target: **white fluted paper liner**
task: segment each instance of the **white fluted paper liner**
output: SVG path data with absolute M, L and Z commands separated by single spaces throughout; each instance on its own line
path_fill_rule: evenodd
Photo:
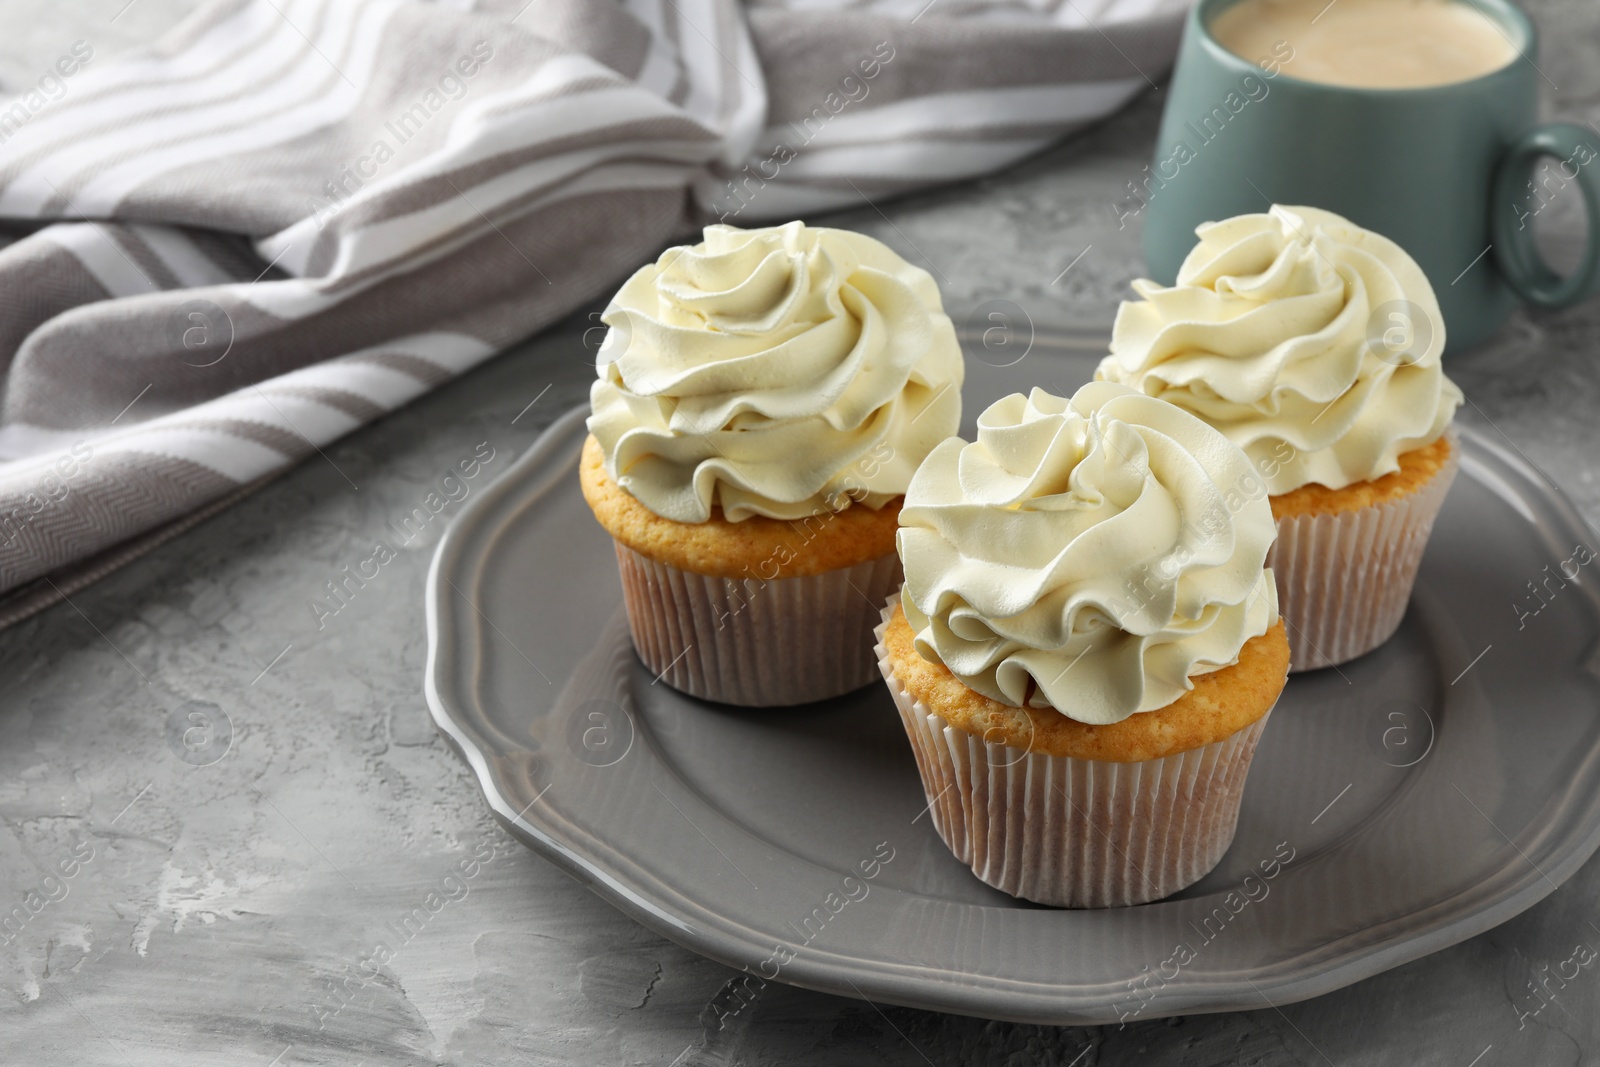
M 875 631 L 878 663 L 912 743 L 934 825 L 950 850 L 984 882 L 1014 896 L 1049 905 L 1081 908 L 1124 906 L 1160 899 L 1196 882 L 1215 867 L 1233 840 L 1248 768 L 1270 712 L 1237 733 L 1207 746 L 1153 760 L 1125 763 L 1053 756 L 983 739 L 956 728 L 910 694 L 895 676 L 882 637 L 900 597 L 892 596 Z
M 666 685 L 699 698 L 752 707 L 795 705 L 837 696 L 875 682 L 878 676 L 870 638 L 884 598 L 901 585 L 902 573 L 898 556 L 893 552 L 860 564 L 815 575 L 767 580 L 707 577 L 662 563 L 615 543 L 633 643 L 641 659 Z
M 1429 483 L 1401 500 L 1337 514 L 1286 517 L 1277 523 L 1277 538 L 1265 562 L 1277 579 L 1280 615 L 1284 618 L 1291 651 L 1290 673 L 1343 664 L 1379 647 L 1395 633 L 1404 616 L 1431 530 L 1457 472 L 1459 445 L 1452 435 L 1449 459 Z

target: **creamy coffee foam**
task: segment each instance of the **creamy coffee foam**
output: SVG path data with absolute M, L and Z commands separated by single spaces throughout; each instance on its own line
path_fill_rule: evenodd
M 1330 5 L 1327 0 L 1242 0 L 1221 12 L 1209 25 L 1214 39 L 1234 54 L 1254 63 L 1292 49 L 1292 59 L 1275 62 L 1284 74 L 1314 82 L 1364 88 L 1410 88 L 1444 85 L 1473 79 L 1510 64 L 1518 55 L 1506 32 L 1498 23 L 1461 0 L 1336 0 Z

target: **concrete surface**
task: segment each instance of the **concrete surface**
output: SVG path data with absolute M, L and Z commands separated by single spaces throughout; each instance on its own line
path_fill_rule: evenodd
M 464 767 L 434 732 L 422 696 L 422 577 L 450 509 L 320 630 L 309 601 L 482 441 L 495 451 L 474 493 L 587 390 L 581 317 L 352 437 L 173 543 L 0 638 L 0 906 L 28 905 L 30 921 L 0 948 L 0 1064 L 49 1065 L 535 1064 L 870 1065 L 1340 1064 L 1481 1066 L 1600 1063 L 1600 973 L 1582 968 L 1537 1015 L 1526 985 L 1600 938 L 1600 863 L 1594 862 L 1531 911 L 1472 941 L 1308 1003 L 1102 1029 L 1020 1026 L 870 1004 L 774 985 L 720 1023 L 734 974 L 631 923 L 497 829 Z M 954 309 L 1006 296 L 1043 321 L 1071 314 L 1106 319 L 1140 268 L 1135 229 L 1118 230 L 1111 204 L 1146 161 L 1162 99 L 1153 92 L 1106 125 L 1001 177 L 832 216 L 935 268 Z M 1600 303 L 1564 314 L 1517 317 L 1493 348 L 1452 360 L 1450 370 L 1476 404 L 1463 418 L 1493 425 L 1600 522 L 1596 414 L 1600 407 Z M 0 0 L 0 84 L 13 90 L 75 38 L 92 38 L 103 55 L 159 32 L 187 8 L 186 0 L 141 0 L 111 25 L 124 0 Z M 1552 113 L 1585 122 L 1600 114 L 1600 10 L 1589 0 L 1539 0 Z M 376 938 L 438 890 L 445 901 L 377 976 L 356 967 Z M 1548 214 L 1555 229 L 1574 218 L 1566 202 Z M 475 855 L 474 876 L 445 881 Z

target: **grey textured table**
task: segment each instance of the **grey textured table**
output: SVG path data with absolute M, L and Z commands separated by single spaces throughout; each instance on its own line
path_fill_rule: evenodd
M 1527 988 L 1584 944 L 1600 947 L 1600 862 L 1593 862 L 1541 904 L 1488 934 L 1326 997 L 1276 1009 L 1096 1029 L 1019 1026 L 884 1006 L 772 985 L 736 1012 L 729 971 L 632 924 L 497 828 L 465 769 L 434 731 L 422 697 L 422 577 L 453 503 L 338 612 L 319 620 L 310 603 L 477 448 L 494 450 L 475 494 L 559 413 L 586 397 L 584 314 L 353 437 L 143 560 L 0 637 L 0 901 L 7 911 L 33 891 L 45 902 L 13 939 L 0 938 L 0 1063 L 32 1065 L 549 1064 L 1266 1064 L 1497 1065 L 1600 1063 L 1600 968 L 1581 969 L 1540 1012 Z M 1161 102 L 1154 92 L 1106 125 L 1001 177 L 833 216 L 831 223 L 866 230 L 937 273 L 955 310 L 1006 296 L 1041 320 L 1108 316 L 1140 266 L 1135 228 L 1118 229 L 1112 203 L 1144 164 Z M 1600 370 L 1600 303 L 1570 313 L 1518 317 L 1491 348 L 1451 360 L 1449 369 L 1473 401 L 1462 417 L 1497 429 L 1600 522 L 1595 458 Z M 169 26 L 189 5 L 182 0 L 142 0 L 112 24 L 120 0 L 0 0 L 0 85 L 15 90 L 79 36 L 107 55 Z M 1591 0 L 1540 0 L 1552 113 L 1581 122 L 1600 118 L 1600 11 Z M 375 976 L 357 964 L 413 914 L 396 957 Z M 1563 202 L 1547 216 L 1558 228 L 1574 209 Z

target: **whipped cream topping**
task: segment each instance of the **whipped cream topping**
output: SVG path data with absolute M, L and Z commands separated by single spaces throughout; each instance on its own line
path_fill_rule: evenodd
M 608 475 L 652 511 L 676 522 L 705 522 L 716 508 L 734 523 L 755 515 L 791 520 L 858 502 L 876 509 L 905 492 L 914 470 L 935 444 L 958 431 L 964 360 L 933 278 L 869 236 L 795 223 L 750 231 L 722 225 L 706 227 L 702 244 L 672 248 L 627 280 L 602 318 L 610 328 L 599 352 L 599 377 L 592 387 L 589 428 L 600 443 Z
M 1313 483 L 1336 489 L 1396 471 L 1400 453 L 1428 445 L 1444 433 L 1463 397 L 1442 371 L 1445 328 L 1434 292 L 1420 267 L 1397 244 L 1332 213 L 1314 208 L 1273 206 L 1269 213 L 1245 215 L 1198 227 L 1199 243 L 1183 262 L 1174 288 L 1143 280 L 1133 283 L 1141 300 L 1123 302 L 1116 317 L 1110 354 L 1097 368 L 1097 379 L 1123 383 L 1183 407 L 1211 423 L 1249 455 L 1273 496 Z
M 1275 582 L 1263 563 L 1277 531 L 1266 496 L 1240 490 L 1252 482 L 1251 462 L 1216 430 L 1179 408 L 1117 384 L 1087 383 L 1069 400 L 1038 390 L 1001 399 L 979 416 L 976 442 L 947 439 L 928 456 L 911 483 L 901 515 L 898 545 L 905 571 L 902 605 L 923 657 L 942 664 L 975 691 L 1014 706 L 1049 707 L 1084 723 L 1105 724 L 1164 707 L 1193 687 L 1190 677 L 1234 664 L 1245 641 L 1266 632 L 1278 617 Z

